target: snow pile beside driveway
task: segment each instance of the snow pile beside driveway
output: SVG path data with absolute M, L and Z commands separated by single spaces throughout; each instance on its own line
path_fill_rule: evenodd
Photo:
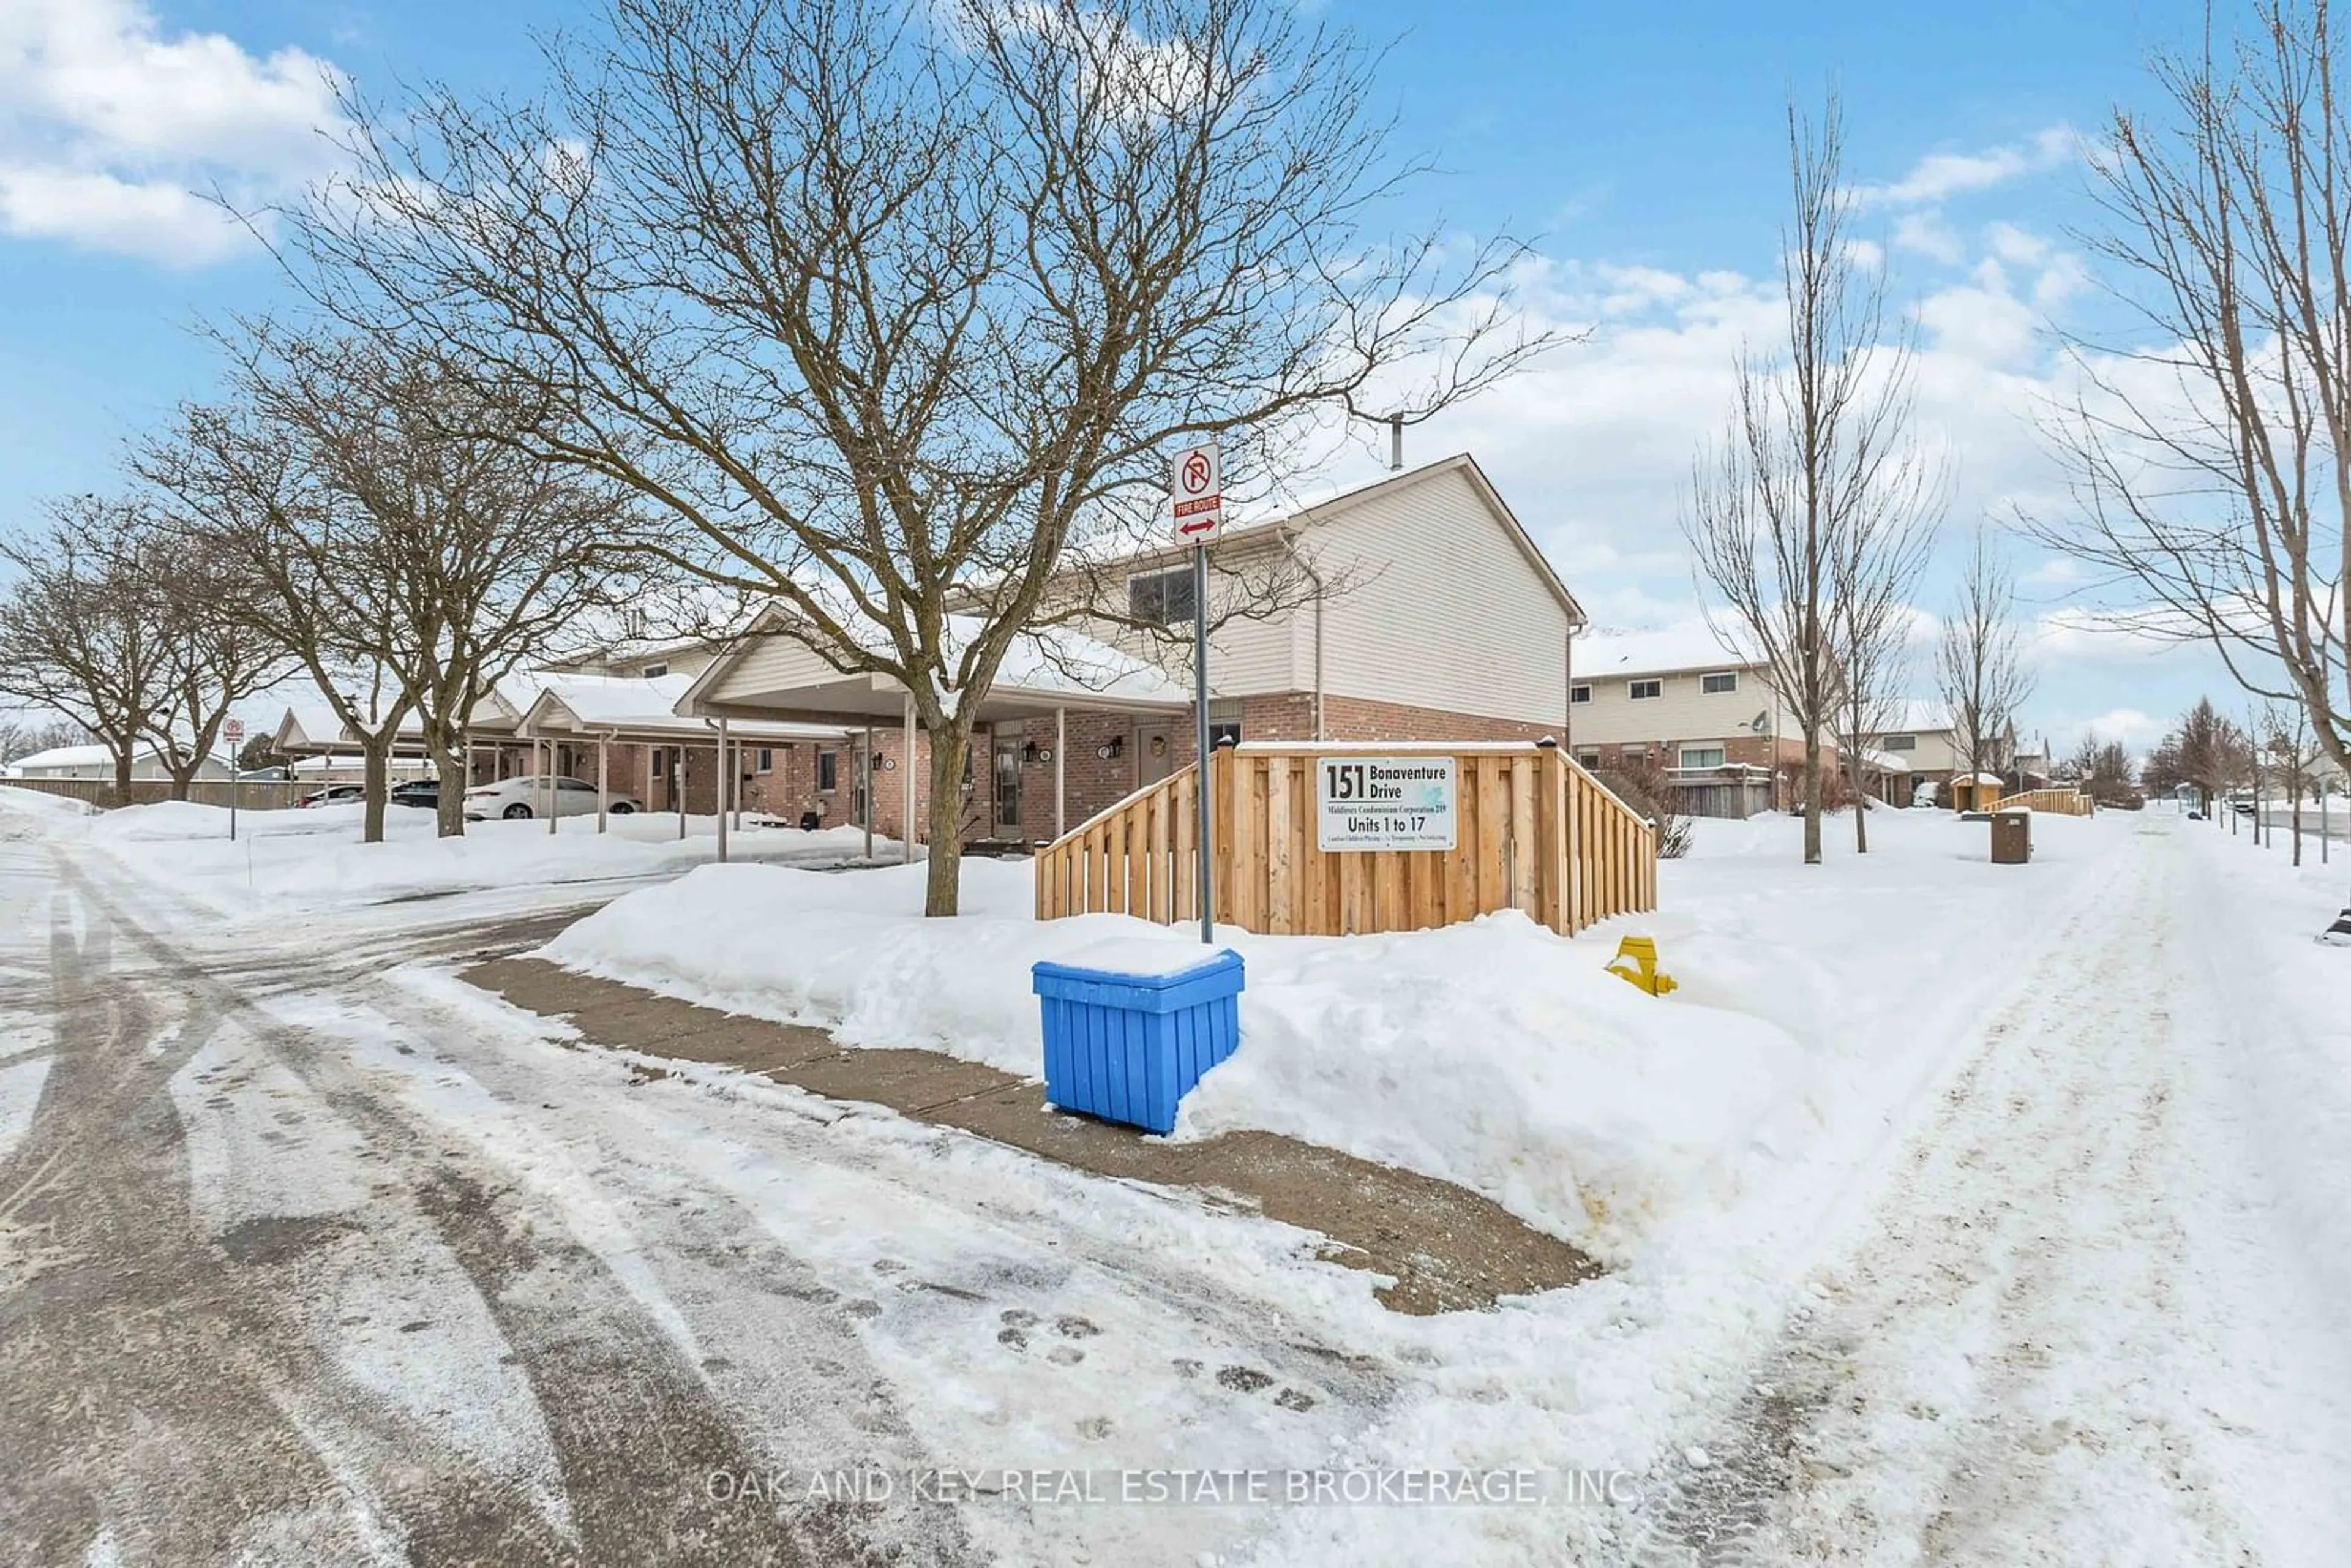
M 597 833 L 593 816 L 566 818 L 551 835 L 544 820 L 471 821 L 461 838 L 439 839 L 433 811 L 396 806 L 386 809 L 384 842 L 361 842 L 364 809 L 357 803 L 239 814 L 237 841 L 229 840 L 227 810 L 188 802 L 159 802 L 98 813 L 80 827 L 88 843 L 135 872 L 223 914 L 285 914 L 495 888 L 606 882 L 665 875 L 710 861 L 716 854 L 715 821 L 691 818 L 684 839 L 674 813 L 612 815 L 605 833 Z M 731 838 L 732 855 L 834 865 L 855 861 L 863 850 L 862 831 L 836 828 L 806 834 L 795 829 L 746 829 Z
M 1248 965 L 1240 1049 L 1186 1101 L 1179 1138 L 1249 1127 L 1281 1132 L 1454 1181 L 1484 1193 L 1533 1224 L 1606 1250 L 1698 1190 L 1728 1197 L 1750 1153 L 1799 1136 L 1813 1120 L 1803 1103 L 1813 1063 L 1784 1031 L 1739 1013 L 1647 997 L 1600 969 L 1614 944 L 1565 941 L 1514 913 L 1446 929 L 1345 940 L 1222 934 Z M 826 876 L 763 866 L 713 866 L 619 900 L 560 935 L 541 956 L 577 970 L 689 998 L 723 1010 L 828 1027 L 850 1045 L 928 1047 L 1033 1078 L 1041 1072 L 1041 1034 L 1029 967 L 1040 960 L 1084 962 L 1114 940 L 1129 953 L 1197 951 L 1188 933 L 1111 915 L 1037 923 L 1029 864 L 975 861 L 965 865 L 962 916 L 924 921 L 921 867 Z

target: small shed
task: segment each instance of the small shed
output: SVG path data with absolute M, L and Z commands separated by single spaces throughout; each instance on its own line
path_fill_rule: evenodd
M 2001 800 L 2004 783 L 1998 775 L 1988 773 L 1955 776 L 1950 786 L 1950 804 L 1954 810 L 1963 812 L 1990 810 Z

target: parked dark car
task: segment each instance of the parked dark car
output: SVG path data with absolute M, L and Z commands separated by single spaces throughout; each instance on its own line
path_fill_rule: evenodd
M 363 799 L 364 790 L 362 785 L 352 783 L 330 785 L 301 797 L 297 802 L 298 808 L 308 808 L 328 804 L 355 802 Z
M 438 808 L 438 784 L 436 779 L 420 779 L 408 781 L 392 788 L 388 795 L 389 803 L 431 810 Z

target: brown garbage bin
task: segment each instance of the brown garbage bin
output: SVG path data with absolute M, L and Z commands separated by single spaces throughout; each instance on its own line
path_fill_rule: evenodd
M 2032 812 L 2023 810 L 2007 810 L 1993 813 L 1991 818 L 1991 862 L 2000 864 L 2021 864 L 2028 862 L 2031 857 L 2031 832 Z

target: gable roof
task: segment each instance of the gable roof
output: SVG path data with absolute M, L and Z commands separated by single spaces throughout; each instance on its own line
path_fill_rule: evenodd
M 1588 617 L 1523 525 L 1471 455 L 1460 453 L 1295 504 L 1286 512 L 1258 521 L 1228 525 L 1217 535 L 1217 549 L 1279 540 L 1304 527 L 1330 527 L 1366 502 L 1419 486 L 1441 476 L 1458 475 L 1465 478 L 1576 628 L 1586 625 Z M 1140 566 L 1187 559 L 1190 547 L 1171 541 L 1118 558 L 1118 564 Z
M 985 701 L 1049 706 L 1061 704 L 1176 712 L 1192 705 L 1189 689 L 1151 664 L 1064 627 L 1049 627 L 1020 632 L 1010 641 Z M 680 712 L 695 716 L 712 711 L 712 705 L 737 700 L 717 696 L 746 659 L 777 641 L 810 648 L 793 630 L 790 614 L 782 606 L 770 606 L 740 638 L 688 685 L 677 706 Z M 808 657 L 822 673 L 804 688 L 831 687 L 825 711 L 894 718 L 899 714 L 898 683 L 879 672 L 839 673 L 810 650 Z M 945 654 L 951 664 L 984 624 L 976 615 L 948 614 Z M 887 632 L 863 617 L 844 617 L 845 627 L 862 647 L 887 648 Z M 956 693 L 954 700 L 967 700 L 970 694 Z
M 539 694 L 521 716 L 519 729 L 533 734 L 565 727 L 587 733 L 611 732 L 643 736 L 678 735 L 706 742 L 716 738 L 715 721 L 678 712 L 692 678 L 681 674 L 653 677 L 565 674 L 543 676 Z M 785 723 L 754 722 L 733 725 L 734 738 L 756 742 L 839 741 L 847 733 L 841 727 Z

